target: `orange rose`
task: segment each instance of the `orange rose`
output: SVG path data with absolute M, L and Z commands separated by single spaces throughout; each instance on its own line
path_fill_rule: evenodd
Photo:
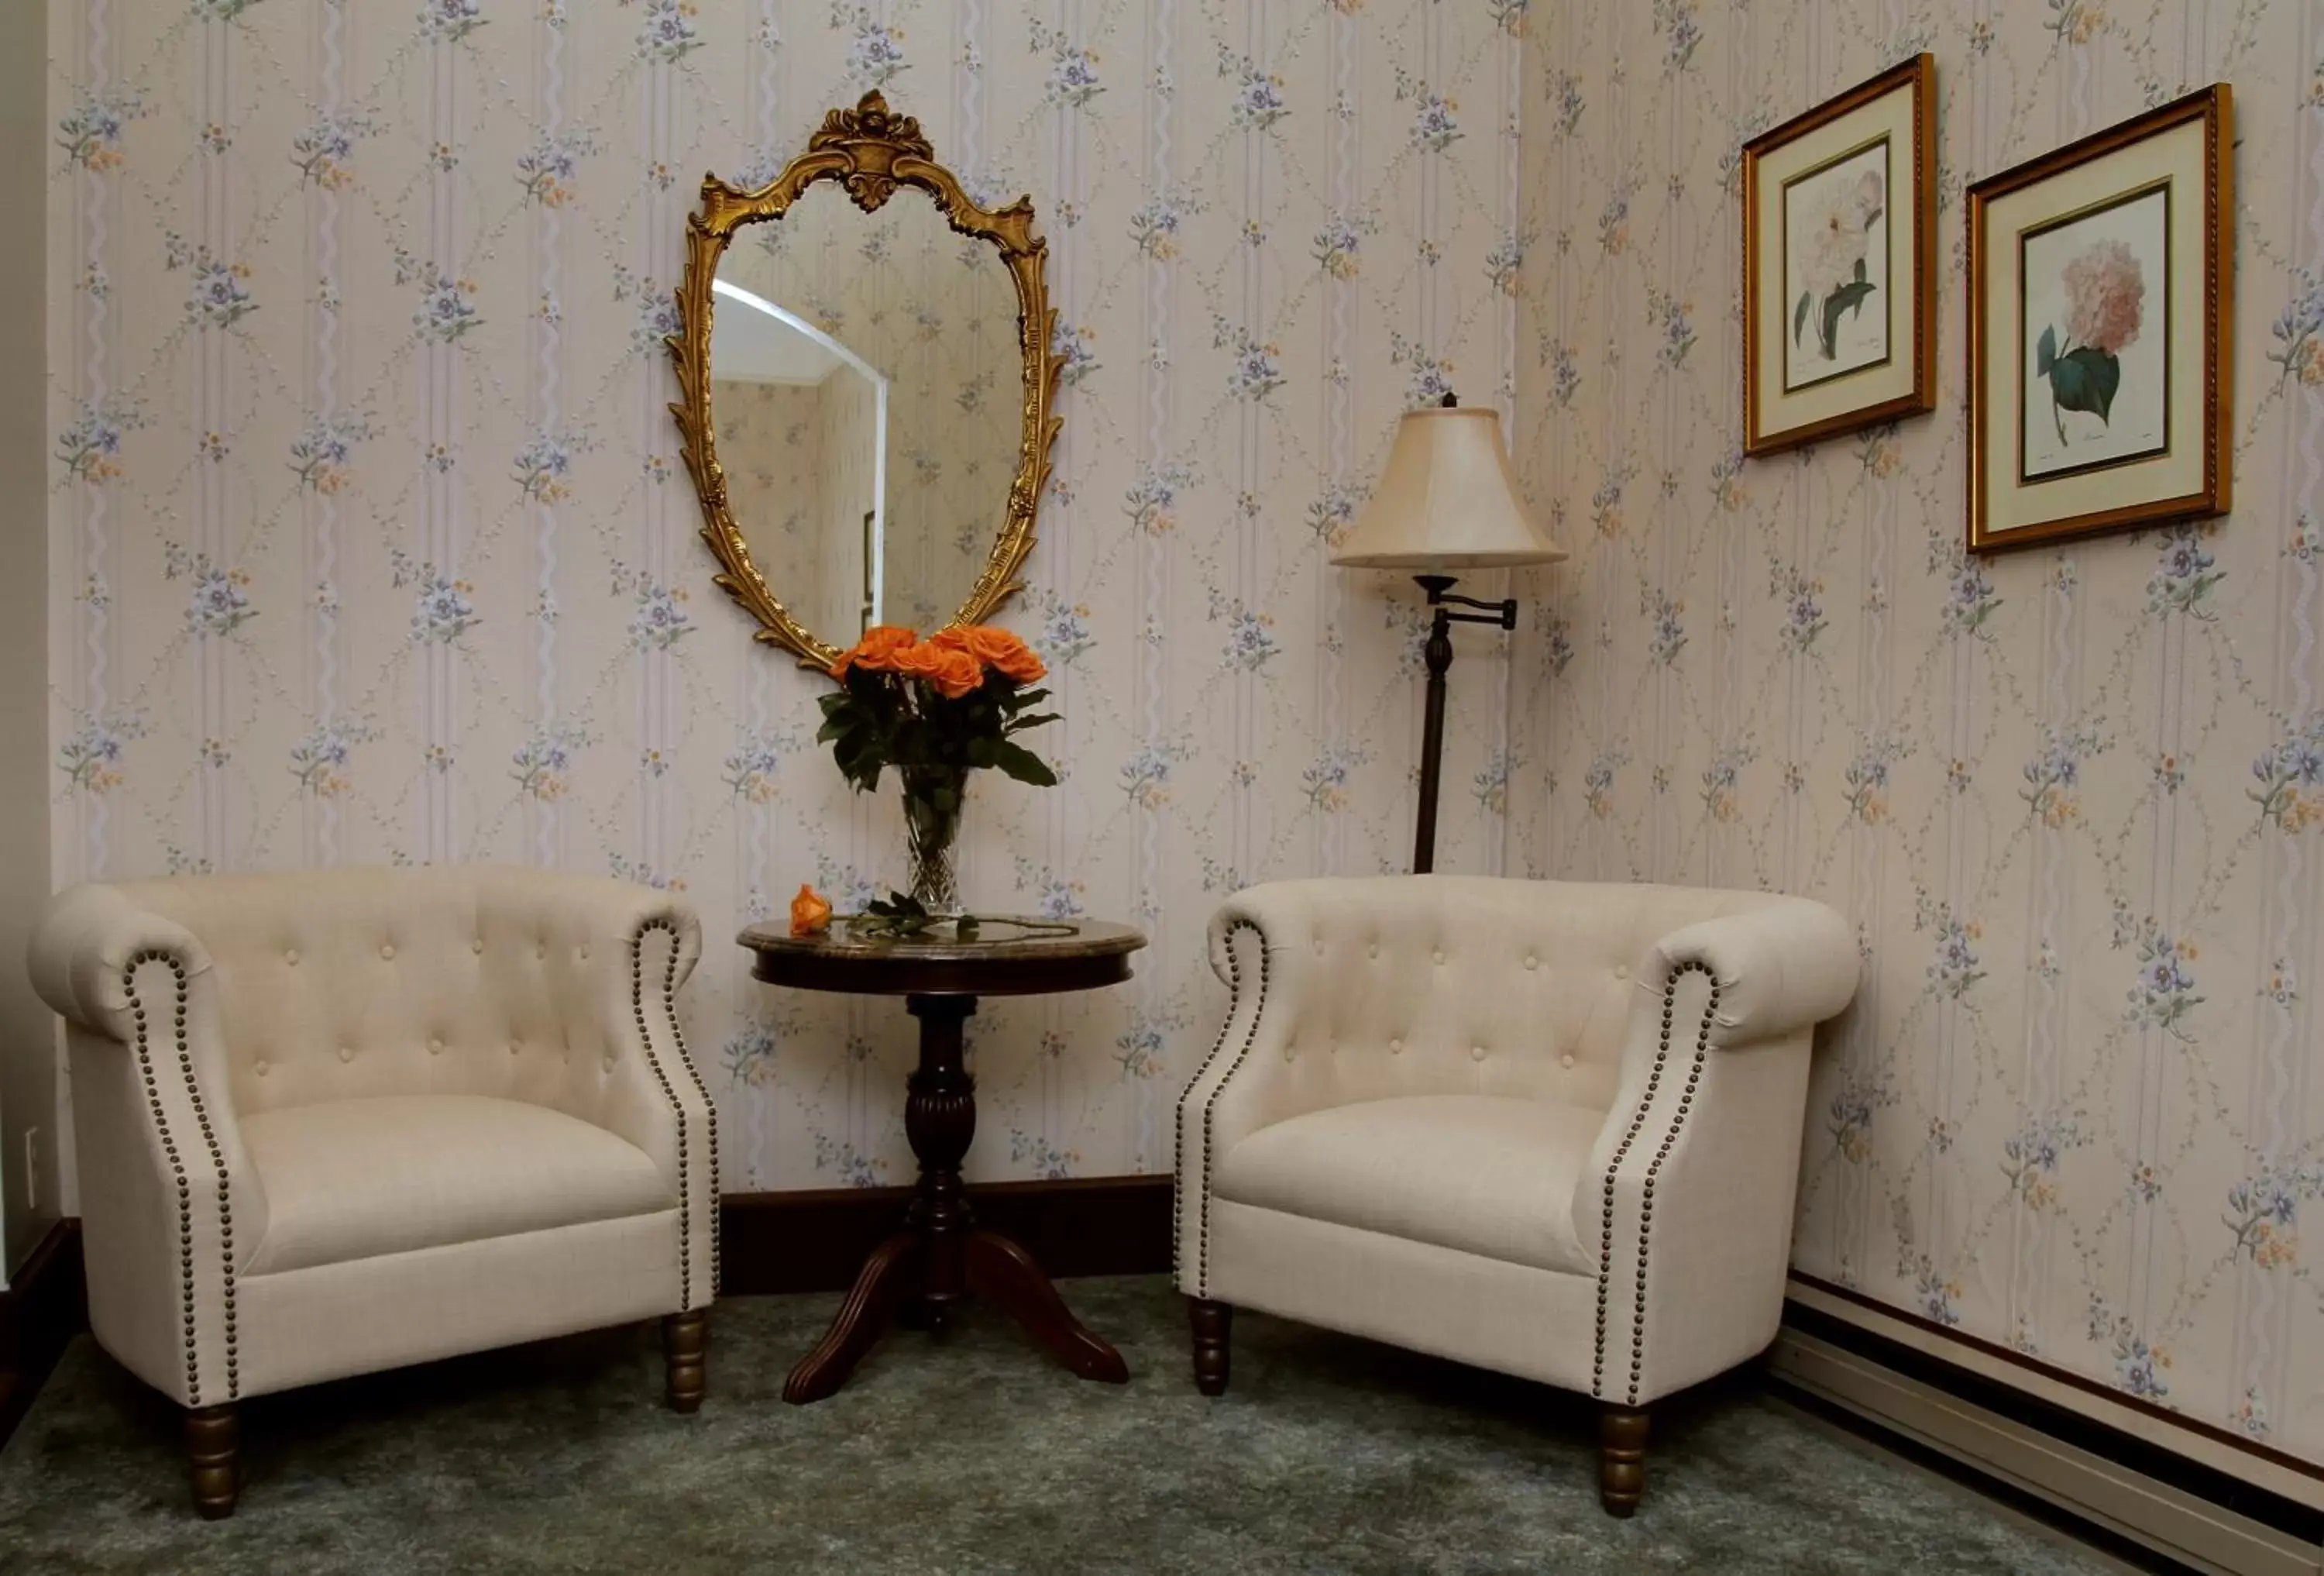
M 1037 681 L 1046 676 L 1046 668 L 1037 654 L 1015 633 L 996 626 L 979 625 L 964 627 L 958 631 L 964 649 L 985 665 L 1020 684 Z
M 977 689 L 984 680 L 984 669 L 973 655 L 964 650 L 938 648 L 944 651 L 945 662 L 933 677 L 932 682 L 940 693 L 949 698 L 962 698 Z
M 896 649 L 887 659 L 888 668 L 902 677 L 933 681 L 952 653 L 932 642 L 923 642 Z
M 858 666 L 872 671 L 895 670 L 894 658 L 897 653 L 913 646 L 918 640 L 917 631 L 907 627 L 882 625 L 869 629 L 855 646 L 843 655 L 829 671 L 834 678 L 844 678 L 850 666 Z
M 790 934 L 797 938 L 823 934 L 827 930 L 833 912 L 832 904 L 807 883 L 803 883 L 790 904 Z

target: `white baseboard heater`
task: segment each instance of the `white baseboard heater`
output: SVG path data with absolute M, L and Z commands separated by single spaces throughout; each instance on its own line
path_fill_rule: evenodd
M 2213 1430 L 2172 1420 L 2007 1353 L 1861 1301 L 1840 1288 L 1794 1277 L 1784 1326 L 1766 1359 L 1770 1375 L 1808 1395 L 2194 1571 L 2233 1576 L 2318 1576 L 2324 1571 L 2324 1471 Z

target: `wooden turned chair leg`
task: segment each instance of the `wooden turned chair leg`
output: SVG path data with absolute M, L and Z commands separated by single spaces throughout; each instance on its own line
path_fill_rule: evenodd
M 1186 1299 L 1193 1338 L 1193 1365 L 1196 1387 L 1203 1395 L 1215 1396 L 1224 1394 L 1229 1382 L 1231 1360 L 1230 1342 L 1233 1309 L 1231 1304 L 1191 1295 Z
M 1649 1416 L 1644 1409 L 1606 1405 L 1600 1420 L 1601 1505 L 1609 1515 L 1626 1518 L 1636 1513 L 1645 1486 L 1644 1459 L 1648 1433 Z
M 236 1408 L 232 1403 L 185 1410 L 183 1433 L 195 1507 L 203 1519 L 217 1520 L 231 1516 L 236 1506 L 241 1481 Z
M 666 1362 L 666 1400 L 671 1410 L 690 1415 L 698 1409 L 705 1395 L 708 1313 L 706 1307 L 664 1316 L 661 1326 Z

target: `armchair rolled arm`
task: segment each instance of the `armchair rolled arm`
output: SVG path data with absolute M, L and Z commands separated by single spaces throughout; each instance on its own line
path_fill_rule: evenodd
M 209 973 L 211 958 L 198 939 L 180 924 L 136 905 L 116 887 L 82 883 L 53 895 L 28 945 L 27 966 L 35 992 L 54 1010 L 75 1024 L 123 1043 L 132 1038 L 130 971 L 134 961 L 157 956 L 173 960 L 190 980 Z
M 548 930 L 587 945 L 592 964 L 571 1005 L 586 1021 L 586 1037 L 604 1048 L 602 1067 L 576 1064 L 562 1104 L 567 1113 L 597 1123 L 638 1147 L 653 1159 L 680 1204 L 680 1287 L 687 1309 L 708 1304 L 715 1293 L 718 1270 L 720 1180 L 716 1111 L 687 1048 L 678 1011 L 678 994 L 701 958 L 700 920 L 689 905 L 667 891 L 605 878 L 527 871 L 508 877 L 519 913 L 506 917 L 519 926 Z
M 269 1206 L 237 1122 L 211 958 L 192 934 L 109 886 L 84 884 L 54 896 L 27 950 L 34 990 L 70 1024 L 75 1117 L 91 1317 L 108 1349 L 150 1382 L 188 1406 L 230 1400 L 238 1396 L 237 1281 L 267 1232 Z
M 1226 1111 L 1229 1132 L 1220 1131 L 1221 1108 L 1230 1080 L 1257 1055 L 1265 1064 L 1260 1040 L 1284 1041 L 1296 1019 L 1296 986 L 1278 963 L 1311 928 L 1299 904 L 1285 897 L 1281 888 L 1259 888 L 1238 892 L 1214 913 L 1206 935 L 1212 969 L 1231 993 L 1219 1037 L 1178 1101 L 1175 1124 L 1176 1186 L 1174 1190 L 1173 1249 L 1176 1284 L 1189 1295 L 1207 1295 L 1212 1170 L 1219 1155 L 1231 1147 L 1235 1133 L 1256 1125 L 1250 1109 L 1259 1093 L 1248 1082 L 1237 1103 L 1246 1110 Z
M 1577 1186 L 1573 1216 L 1583 1248 L 1597 1260 L 1595 1395 L 1638 1405 L 1750 1357 L 1773 1340 L 1780 1317 L 1794 1208 L 1813 1026 L 1846 1009 L 1858 982 L 1858 954 L 1845 920 L 1821 903 L 1785 899 L 1677 929 L 1655 944 L 1628 1030 L 1622 1085 Z
M 1853 935 L 1842 917 L 1823 904 L 1803 899 L 1783 899 L 1762 908 L 1690 924 L 1664 936 L 1655 944 L 1640 985 L 1658 998 L 1665 992 L 1674 976 L 1691 967 L 1706 972 L 1718 989 L 1711 1043 L 1730 1046 L 1787 1034 L 1834 1017 L 1849 1004 L 1858 985 L 1860 960 Z

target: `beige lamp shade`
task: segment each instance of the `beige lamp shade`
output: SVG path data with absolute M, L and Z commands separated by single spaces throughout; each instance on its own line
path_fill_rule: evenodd
M 1559 561 L 1568 555 L 1534 522 L 1520 495 L 1497 412 L 1489 407 L 1431 408 L 1410 410 L 1401 419 L 1386 467 L 1367 507 L 1331 561 L 1341 566 L 1427 571 L 1529 565 Z

